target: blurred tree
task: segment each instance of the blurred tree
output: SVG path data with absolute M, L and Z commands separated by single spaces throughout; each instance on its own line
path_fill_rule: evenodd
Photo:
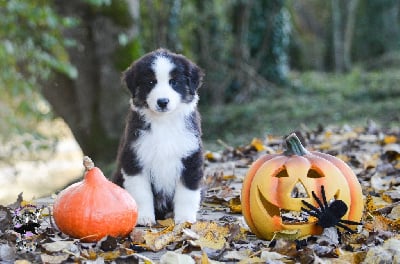
M 344 72 L 350 70 L 352 61 L 351 56 L 351 49 L 353 40 L 355 20 L 356 20 L 356 9 L 358 4 L 358 0 L 331 0 L 332 20 L 333 57 L 334 61 L 334 68 L 335 72 Z
M 291 34 L 290 53 L 290 58 L 289 58 L 291 67 L 297 70 L 314 70 L 323 71 L 327 69 L 327 65 L 325 61 L 325 57 L 330 45 L 329 43 L 330 37 L 329 23 L 331 16 L 329 1 L 311 0 L 305 1 L 289 0 L 288 7 L 291 14 L 291 21 L 293 29 Z
M 205 91 L 202 92 L 208 102 L 215 104 L 222 104 L 232 102 L 242 102 L 250 99 L 261 90 L 265 89 L 273 83 L 282 83 L 286 78 L 288 67 L 287 53 L 290 29 L 289 15 L 285 8 L 283 0 L 264 1 L 223 1 L 213 0 L 203 1 L 197 0 L 194 7 L 198 15 L 195 19 L 198 25 L 204 25 L 194 29 L 195 34 L 191 35 L 194 39 L 191 43 L 196 43 L 194 53 L 198 55 L 198 62 L 207 70 Z
M 17 75 L 16 83 L 21 84 L 20 80 L 34 80 L 26 91 L 31 91 L 32 86 L 42 85 L 41 92 L 50 104 L 54 112 L 66 121 L 85 154 L 89 155 L 99 163 L 108 163 L 114 159 L 126 113 L 128 97 L 120 87 L 120 73 L 134 60 L 144 53 L 160 47 L 165 47 L 177 52 L 181 52 L 194 60 L 205 69 L 207 76 L 202 95 L 207 104 L 214 103 L 239 102 L 247 100 L 258 91 L 266 88 L 272 82 L 282 82 L 286 77 L 287 66 L 286 51 L 289 30 L 288 15 L 285 11 L 283 0 L 241 1 L 206 0 L 190 0 L 183 5 L 181 0 L 149 0 L 145 1 L 133 0 L 87 0 L 83 1 L 43 0 L 24 1 L 20 0 L 1 1 L 4 7 L 1 11 L 7 15 L 1 18 L 11 27 L 2 34 L 7 36 L 0 52 L 9 60 L 14 58 L 9 56 L 10 50 L 16 54 L 15 68 L 11 74 L 4 71 L 9 76 Z M 34 56 L 26 55 L 27 51 L 33 52 Z M 21 41 L 20 47 L 15 45 Z
M 139 7 L 139 1 L 110 1 L 104 0 L 72 1 L 54 0 L 54 7 L 63 16 L 76 17 L 80 21 L 79 26 L 67 29 L 63 31 L 64 36 L 75 39 L 77 44 L 67 48 L 71 63 L 76 66 L 79 74 L 75 79 L 63 74 L 55 74 L 50 81 L 46 82 L 42 90 L 44 96 L 50 103 L 55 113 L 62 117 L 68 124 L 85 155 L 89 155 L 100 164 L 108 163 L 115 159 L 119 140 L 123 127 L 128 105 L 128 95 L 122 91 L 120 83 L 121 69 L 117 67 L 119 59 L 117 55 L 121 56 L 120 49 L 124 49 L 123 44 L 128 45 L 130 40 L 138 32 L 134 29 L 138 14 L 135 10 Z M 134 59 L 129 55 L 135 55 L 134 50 L 122 55 L 130 62 Z M 137 46 L 129 45 L 130 49 Z
M 360 0 L 359 6 L 357 13 L 356 29 L 354 36 L 354 43 L 352 51 L 356 60 L 361 61 L 368 61 L 375 60 L 380 56 L 400 49 L 400 4 L 398 0 Z
M 69 61 L 69 56 L 64 47 L 74 46 L 74 41 L 62 36 L 60 29 L 74 27 L 77 23 L 76 19 L 69 17 L 60 18 L 49 5 L 51 1 L 47 0 L 34 0 L 30 1 L 12 0 L 5 1 L 1 0 L 0 5 L 0 50 L 0 132 L 3 137 L 26 130 L 35 131 L 38 120 L 51 116 L 49 109 L 44 103 L 38 92 L 38 87 L 40 82 L 48 79 L 52 70 L 61 73 L 72 79 L 77 78 L 77 70 Z

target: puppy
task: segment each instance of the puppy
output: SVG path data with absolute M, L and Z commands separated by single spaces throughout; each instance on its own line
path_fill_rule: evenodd
M 145 55 L 133 63 L 123 74 L 123 79 L 132 95 L 130 109 L 127 119 L 126 126 L 120 145 L 117 160 L 118 167 L 114 177 L 114 182 L 126 189 L 138 203 L 138 225 L 150 225 L 155 223 L 156 219 L 163 219 L 167 213 L 174 212 L 174 219 L 176 223 L 187 222 L 195 222 L 200 203 L 201 195 L 200 187 L 203 176 L 203 158 L 201 138 L 200 116 L 197 110 L 198 97 L 197 90 L 202 85 L 203 72 L 198 66 L 183 56 L 164 49 L 160 49 Z

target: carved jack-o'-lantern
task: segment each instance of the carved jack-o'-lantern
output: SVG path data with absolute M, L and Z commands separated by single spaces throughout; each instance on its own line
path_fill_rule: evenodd
M 286 217 L 282 218 L 282 214 L 299 215 L 303 205 L 302 199 L 318 208 L 318 204 L 312 196 L 312 191 L 321 199 L 321 186 L 324 186 L 326 197 L 328 201 L 332 199 L 341 199 L 347 206 L 348 210 L 342 219 L 356 221 L 361 219 L 363 208 L 363 200 L 361 187 L 353 171 L 341 160 L 333 156 L 315 151 L 307 151 L 301 144 L 295 133 L 286 138 L 287 150 L 281 154 L 264 155 L 252 164 L 244 180 L 241 198 L 242 212 L 246 221 L 252 232 L 261 238 L 272 239 L 275 233 L 288 231 L 293 239 L 309 235 L 314 235 L 322 233 L 322 227 L 317 224 L 317 219 L 313 217 L 298 221 L 286 221 Z M 303 188 L 300 197 L 296 195 L 294 191 Z

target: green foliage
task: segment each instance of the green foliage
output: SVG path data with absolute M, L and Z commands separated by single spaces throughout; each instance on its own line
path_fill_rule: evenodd
M 31 125 L 35 125 L 38 120 L 45 117 L 50 113 L 49 108 L 38 93 L 38 88 L 41 81 L 48 79 L 52 71 L 60 72 L 72 78 L 76 78 L 78 73 L 75 68 L 70 64 L 65 47 L 74 44 L 73 40 L 64 39 L 61 34 L 62 28 L 71 27 L 77 24 L 77 20 L 70 18 L 60 18 L 51 7 L 49 0 L 34 0 L 30 1 L 16 0 L 0 0 L 0 40 L 0 62 L 0 87 L 2 91 L 0 95 L 0 119 L 2 123 L 0 131 L 3 136 L 12 133 L 18 133 L 23 127 L 27 128 Z
M 400 28 L 398 11 L 399 13 L 399 4 L 397 0 L 372 0 L 368 1 L 361 1 L 358 12 L 357 29 L 355 33 L 355 44 L 353 47 L 354 56 L 359 60 L 364 61 L 369 59 L 372 57 L 377 57 L 394 50 L 400 48 Z
M 353 52 L 356 59 L 363 61 L 370 59 L 372 57 L 377 57 L 394 50 L 398 50 L 400 47 L 400 31 L 399 2 L 396 0 L 365 0 L 360 2 L 357 17 L 357 23 L 353 48 Z
M 117 69 L 121 71 L 125 70 L 131 63 L 137 59 L 144 53 L 141 41 L 140 39 L 136 38 L 127 43 L 119 43 L 121 44 L 114 54 L 114 58 L 115 64 Z M 123 35 L 122 38 L 124 38 Z
M 129 7 L 126 1 L 118 0 L 84 0 L 90 4 L 92 8 L 94 13 L 99 13 L 111 18 L 115 23 L 120 26 L 125 27 L 131 26 L 132 18 L 129 11 Z

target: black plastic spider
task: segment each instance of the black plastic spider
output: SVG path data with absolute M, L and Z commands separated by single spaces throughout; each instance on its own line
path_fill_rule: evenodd
M 303 207 L 300 209 L 303 211 L 314 217 L 318 218 L 317 224 L 324 228 L 328 228 L 330 227 L 337 226 L 342 228 L 352 233 L 356 232 L 345 225 L 361 225 L 362 223 L 349 220 L 340 219 L 346 214 L 348 209 L 347 205 L 341 200 L 335 200 L 329 204 L 326 199 L 326 195 L 325 193 L 324 186 L 321 186 L 322 201 L 317 197 L 313 190 L 312 195 L 320 207 L 318 208 L 303 200 L 302 201 L 303 204 L 308 207 L 308 209 Z

